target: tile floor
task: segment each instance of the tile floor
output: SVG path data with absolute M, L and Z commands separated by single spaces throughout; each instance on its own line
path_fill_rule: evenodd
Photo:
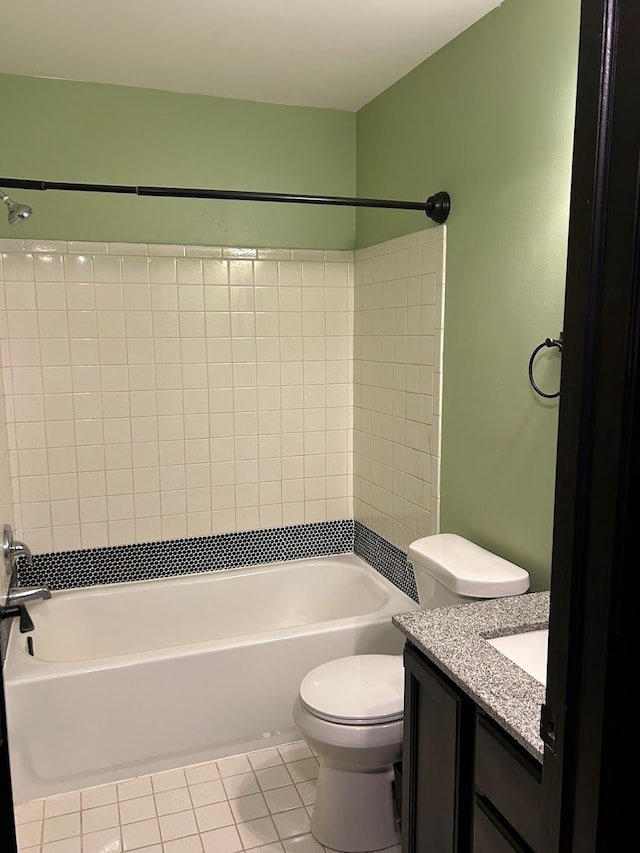
M 254 853 L 325 853 L 325 849 L 310 835 L 310 815 L 314 800 L 318 766 L 316 758 L 302 740 L 292 743 L 196 765 L 20 804 L 15 810 L 20 853 L 188 853 L 237 853 L 250 850 Z M 387 849 L 386 853 L 400 853 L 400 846 Z

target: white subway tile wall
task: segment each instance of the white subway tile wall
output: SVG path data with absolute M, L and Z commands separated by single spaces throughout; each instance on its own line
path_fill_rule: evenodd
M 354 354 L 354 518 L 404 551 L 413 540 L 439 531 L 439 493 L 445 265 L 445 226 L 429 229 L 357 251 L 355 265 Z
M 6 429 L 0 424 L 0 478 L 4 456 L 10 459 L 16 534 L 38 553 L 347 518 L 352 517 L 353 253 L 115 243 L 0 240 L 2 290 L 0 306 Z
M 10 459 L 9 455 L 8 432 L 4 394 L 4 385 L 2 373 L 2 355 L 0 352 L 0 535 L 2 535 L 2 529 L 5 524 L 13 524 L 13 512 L 11 488 Z M 4 565 L 0 564 L 0 603 L 4 602 L 8 587 L 8 578 L 4 570 Z M 0 306 L 0 339 L 4 338 L 6 327 L 6 313 L 4 309 L 4 302 Z

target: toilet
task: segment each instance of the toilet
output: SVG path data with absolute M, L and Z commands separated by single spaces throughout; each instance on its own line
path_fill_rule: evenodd
M 308 745 L 317 754 L 320 767 L 315 801 L 311 819 L 311 833 L 320 844 L 342 853 L 361 853 L 392 846 L 400 842 L 400 821 L 394 789 L 394 765 L 402 756 L 404 693 L 403 655 L 361 654 L 335 659 L 314 668 L 302 679 L 293 710 L 293 719 Z M 408 561 L 413 565 L 420 609 L 428 609 L 526 593 L 531 580 L 525 570 L 457 535 L 446 533 L 424 537 L 413 542 L 408 549 Z

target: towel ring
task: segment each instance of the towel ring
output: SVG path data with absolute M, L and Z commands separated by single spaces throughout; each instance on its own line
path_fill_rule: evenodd
M 557 347 L 561 354 L 563 350 L 563 332 L 561 332 L 558 339 L 547 338 L 534 349 L 530 357 L 528 369 L 530 383 L 535 392 L 542 397 L 548 399 L 553 399 L 559 397 L 560 391 L 553 393 L 547 393 L 541 390 L 535 381 L 533 372 L 534 362 L 537 355 L 542 349 L 547 348 Z

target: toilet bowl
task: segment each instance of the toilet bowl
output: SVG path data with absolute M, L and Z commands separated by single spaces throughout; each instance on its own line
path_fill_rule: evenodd
M 404 693 L 403 656 L 363 654 L 339 658 L 312 669 L 303 679 L 293 709 L 293 719 L 305 740 L 318 756 L 320 767 L 315 801 L 311 819 L 311 833 L 320 844 L 343 853 L 361 853 L 392 846 L 400 842 L 400 820 L 394 788 L 394 765 L 402 756 Z M 455 534 L 437 534 L 417 540 L 408 549 L 408 560 L 413 564 L 420 607 L 426 609 L 525 593 L 529 587 L 529 574 L 521 568 Z
M 309 746 L 318 754 L 320 766 L 316 796 L 312 814 L 312 833 L 317 841 L 329 848 L 342 851 L 370 851 L 399 843 L 399 817 L 393 792 L 394 773 L 392 765 L 401 758 L 403 734 L 403 702 L 404 676 L 402 655 L 371 655 L 345 656 L 321 665 L 310 671 L 301 682 L 300 691 L 293 708 L 293 719 Z

